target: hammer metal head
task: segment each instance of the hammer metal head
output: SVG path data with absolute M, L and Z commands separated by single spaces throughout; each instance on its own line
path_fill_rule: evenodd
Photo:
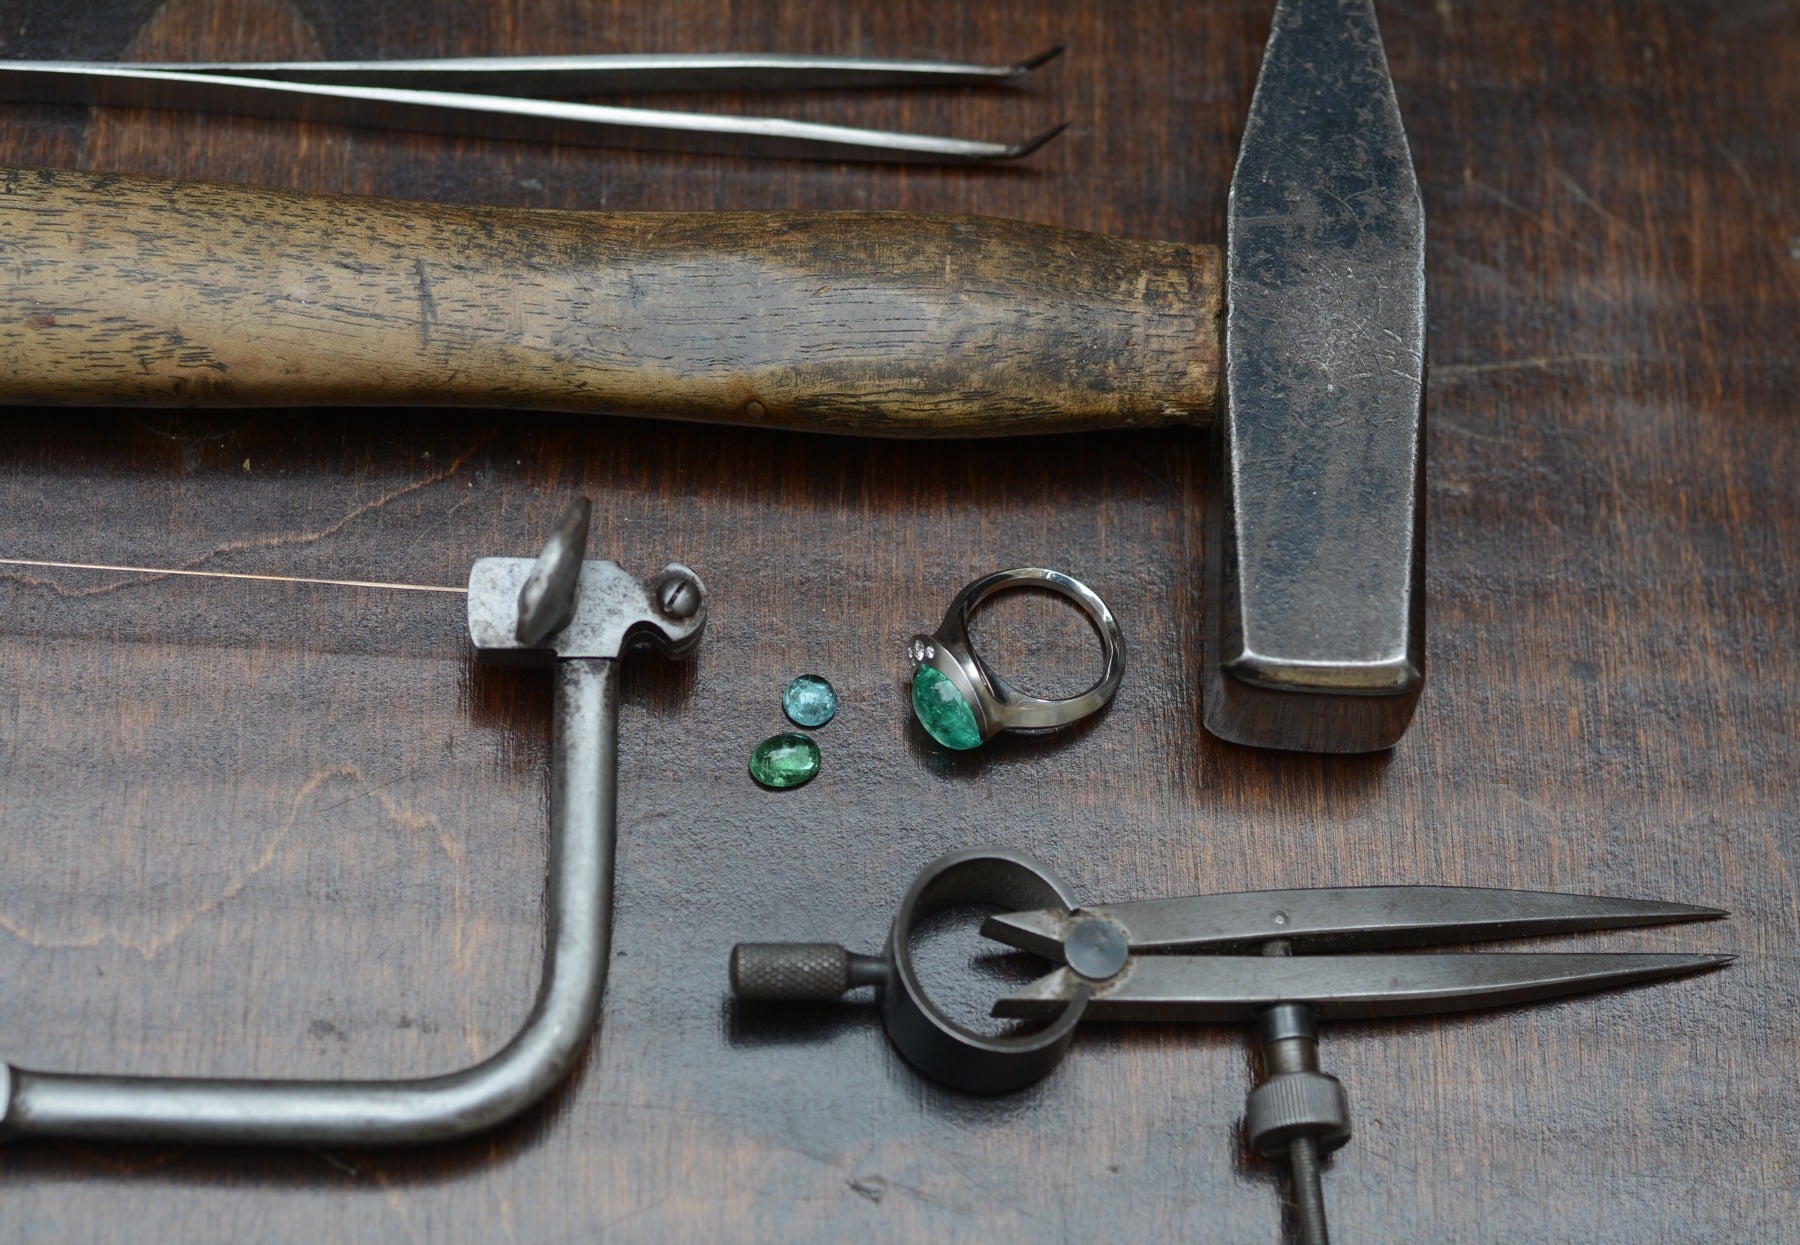
M 1423 208 L 1371 0 L 1279 0 L 1231 185 L 1227 250 L 1224 406 L 1216 431 L 1223 483 L 1214 489 L 1205 694 L 1205 726 L 1223 739 L 1259 746 L 1325 752 L 1365 752 L 1395 745 L 1411 718 L 1424 678 L 1423 515 L 1425 325 Z

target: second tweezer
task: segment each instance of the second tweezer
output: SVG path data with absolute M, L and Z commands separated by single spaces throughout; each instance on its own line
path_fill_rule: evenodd
M 858 128 L 774 118 L 624 107 L 541 97 L 671 91 L 760 91 L 1009 84 L 1060 54 L 1059 46 L 1021 61 L 1001 65 L 774 54 L 544 56 L 366 61 L 141 63 L 0 61 L 0 97 L 17 101 L 202 111 L 470 137 L 803 159 L 921 163 L 976 163 L 1016 159 L 1032 153 L 1062 130 L 1061 124 L 1021 142 L 1007 143 Z

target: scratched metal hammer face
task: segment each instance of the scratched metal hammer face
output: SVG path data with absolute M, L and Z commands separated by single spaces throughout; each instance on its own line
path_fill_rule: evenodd
M 1 172 L 0 219 L 14 276 L 0 293 L 0 400 L 23 403 L 439 404 L 617 412 L 888 436 L 976 436 L 1215 422 L 1217 445 L 1208 560 L 1204 722 L 1218 736 L 1249 744 L 1326 752 L 1391 747 L 1409 722 L 1424 675 L 1421 512 L 1424 351 L 1423 221 L 1418 189 L 1370 0 L 1280 0 L 1238 156 L 1222 276 L 1214 247 L 1116 239 L 988 218 L 829 213 L 659 215 L 652 231 L 634 214 L 528 212 L 401 203 L 37 171 Z M 249 223 L 221 235 L 219 218 Z

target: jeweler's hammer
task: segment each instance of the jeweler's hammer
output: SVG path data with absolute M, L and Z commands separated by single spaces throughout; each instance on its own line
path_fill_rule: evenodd
M 867 435 L 979 436 L 1213 422 L 1216 446 L 1204 723 L 1224 739 L 1277 748 L 1353 753 L 1393 746 L 1408 724 L 1423 681 L 1423 209 L 1370 0 L 1279 0 L 1232 184 L 1223 280 L 1217 248 L 1119 239 L 995 219 L 879 213 L 596 214 L 432 205 L 54 171 L 0 171 L 0 400 L 17 403 L 216 405 L 444 404 L 619 412 Z

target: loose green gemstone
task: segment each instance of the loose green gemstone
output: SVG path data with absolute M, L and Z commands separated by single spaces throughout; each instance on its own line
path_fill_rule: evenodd
M 791 788 L 808 782 L 819 772 L 821 760 L 820 750 L 809 737 L 796 733 L 782 733 L 764 740 L 753 749 L 749 765 L 749 773 L 762 786 L 777 789 Z
M 947 677 L 933 667 L 920 666 L 915 673 L 912 684 L 912 698 L 915 712 L 920 722 L 932 737 L 947 748 L 965 750 L 977 747 L 983 742 L 975 714 L 965 698 Z
M 787 717 L 797 725 L 810 728 L 822 726 L 831 720 L 838 708 L 838 701 L 834 690 L 828 681 L 818 675 L 804 674 L 793 679 L 784 691 L 782 704 Z

